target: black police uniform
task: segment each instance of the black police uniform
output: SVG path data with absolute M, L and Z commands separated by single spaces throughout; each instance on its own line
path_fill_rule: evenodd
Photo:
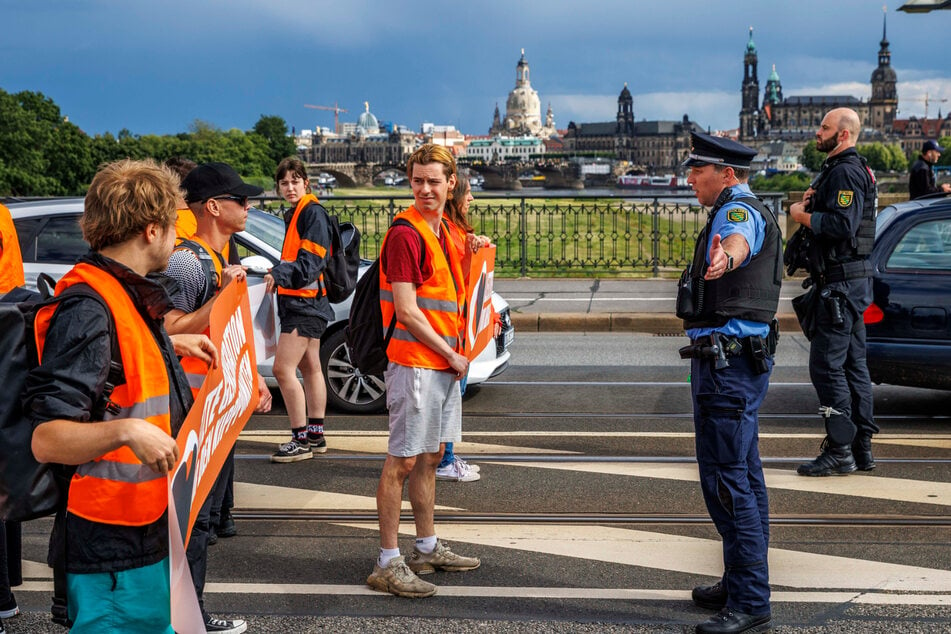
M 810 360 L 810 376 L 816 390 L 827 434 L 819 457 L 798 467 L 801 475 L 823 475 L 850 473 L 857 468 L 869 470 L 875 467 L 871 452 L 871 436 L 879 430 L 874 422 L 871 383 L 866 360 L 866 336 L 863 314 L 872 299 L 871 267 L 867 261 L 874 239 L 874 220 L 876 212 L 876 185 L 873 175 L 853 147 L 827 159 L 813 185 L 815 192 L 811 204 L 811 223 L 819 255 L 809 271 L 813 284 L 806 296 L 806 319 L 813 321 L 806 334 L 811 337 Z
M 693 263 L 684 274 L 678 296 L 678 312 L 693 343 L 681 350 L 681 357 L 691 358 L 691 392 L 694 410 L 696 452 L 701 488 L 706 506 L 723 542 L 725 572 L 721 581 L 713 586 L 694 588 L 693 600 L 702 607 L 724 610 L 696 628 L 698 632 L 742 632 L 770 624 L 770 590 L 768 578 L 769 513 L 767 492 L 758 447 L 758 409 L 766 394 L 773 362 L 767 334 L 778 304 L 782 275 L 780 259 L 781 239 L 776 216 L 755 198 L 744 184 L 723 189 L 711 210 L 707 226 L 698 238 Z M 733 270 L 717 280 L 703 280 L 711 238 L 730 222 L 753 223 L 751 232 L 736 231 L 746 237 L 752 256 L 748 263 L 736 262 Z M 684 165 L 718 164 L 747 168 L 756 151 L 729 140 L 694 133 L 692 151 Z

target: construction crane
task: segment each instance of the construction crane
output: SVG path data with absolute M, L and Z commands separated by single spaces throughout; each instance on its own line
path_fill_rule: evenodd
M 934 102 L 941 103 L 947 102 L 949 100 L 946 98 L 933 98 L 926 92 L 923 97 L 914 97 L 908 98 L 909 101 L 922 102 L 924 103 L 924 119 L 927 120 L 928 118 L 929 104 Z
M 304 104 L 304 107 L 321 110 L 332 111 L 334 112 L 334 129 L 336 134 L 340 134 L 339 119 L 339 113 L 343 112 L 344 113 L 348 112 L 346 109 L 340 108 L 336 101 L 334 106 L 327 106 Z

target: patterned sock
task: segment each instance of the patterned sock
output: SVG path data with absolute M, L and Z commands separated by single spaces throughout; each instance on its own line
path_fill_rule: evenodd
M 427 554 L 432 553 L 435 549 L 437 541 L 437 538 L 434 534 L 433 536 L 422 538 L 416 538 L 415 543 L 417 549 L 422 553 Z
M 306 429 L 308 440 L 312 442 L 318 442 L 323 438 L 324 428 L 324 418 L 310 418 L 309 416 Z
M 305 427 L 292 428 L 292 433 L 293 437 L 298 443 L 306 446 L 308 444 L 307 429 L 305 425 Z
M 387 549 L 381 547 L 378 562 L 381 568 L 385 568 L 388 563 L 393 559 L 400 556 L 400 551 L 398 547 L 394 549 Z

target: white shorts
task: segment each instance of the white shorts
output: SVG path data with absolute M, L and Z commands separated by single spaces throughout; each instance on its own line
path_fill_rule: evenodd
M 409 367 L 390 362 L 384 376 L 387 391 L 386 398 L 389 411 L 389 433 L 388 454 L 398 457 L 410 457 L 425 453 L 438 453 L 441 443 L 461 441 L 461 394 L 459 382 L 454 373 L 424 368 Z

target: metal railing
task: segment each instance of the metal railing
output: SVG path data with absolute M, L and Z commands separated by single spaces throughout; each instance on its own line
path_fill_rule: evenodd
M 547 196 L 543 194 L 479 192 L 469 209 L 469 219 L 477 233 L 488 236 L 497 247 L 496 271 L 499 276 L 580 276 L 657 277 L 678 272 L 692 259 L 695 240 L 706 220 L 706 212 L 689 192 L 646 196 L 581 194 Z M 412 203 L 412 195 L 388 196 L 323 196 L 320 203 L 341 220 L 354 223 L 361 231 L 363 256 L 370 259 L 376 258 L 384 235 L 394 216 Z M 781 213 L 784 193 L 768 192 L 757 195 Z M 281 199 L 264 198 L 259 200 L 267 209 L 280 210 L 286 205 Z

